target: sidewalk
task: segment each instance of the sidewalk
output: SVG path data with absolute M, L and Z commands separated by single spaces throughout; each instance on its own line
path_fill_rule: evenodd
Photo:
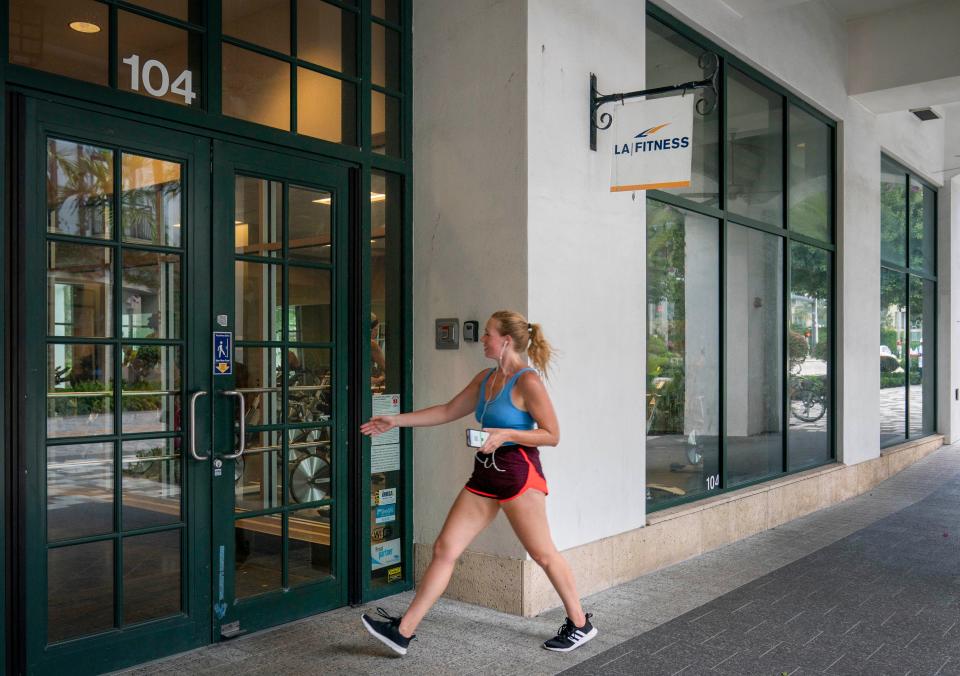
M 358 616 L 374 607 L 346 608 L 139 667 L 125 674 L 489 674 L 679 674 L 899 674 L 960 674 L 960 468 L 960 446 L 945 447 L 862 496 L 585 599 L 600 635 L 575 653 L 562 656 L 539 647 L 564 621 L 561 609 L 528 620 L 443 598 L 425 620 L 406 658 L 395 657 L 365 633 Z M 375 604 L 399 613 L 413 596 L 409 591 Z

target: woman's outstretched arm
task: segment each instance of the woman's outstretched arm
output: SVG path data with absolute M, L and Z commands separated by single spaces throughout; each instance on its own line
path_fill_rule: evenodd
M 479 394 L 481 381 L 488 371 L 484 370 L 477 374 L 465 388 L 446 404 L 437 405 L 398 415 L 375 416 L 361 426 L 361 433 L 368 435 L 378 435 L 397 427 L 420 427 L 441 425 L 461 418 L 470 413 L 474 410 Z

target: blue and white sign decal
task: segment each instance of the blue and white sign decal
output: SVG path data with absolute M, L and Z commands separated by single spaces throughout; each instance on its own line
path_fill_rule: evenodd
M 214 375 L 228 375 L 232 374 L 233 359 L 232 342 L 232 332 L 213 332 L 213 371 Z
M 610 150 L 612 160 L 611 181 L 611 192 L 689 187 L 691 178 L 694 96 L 674 96 L 665 98 L 623 103 L 613 112 L 614 132 Z
M 401 562 L 401 551 L 402 543 L 400 539 L 395 539 L 384 543 L 379 543 L 371 545 L 371 570 L 377 570 L 389 566 L 395 565 Z

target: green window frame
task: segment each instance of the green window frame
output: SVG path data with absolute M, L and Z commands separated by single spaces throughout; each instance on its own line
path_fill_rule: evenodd
M 284 149 L 309 158 L 320 158 L 353 168 L 351 191 L 357 193 L 357 221 L 351 224 L 350 236 L 358 242 L 356 259 L 350 262 L 358 270 L 350 302 L 358 305 L 357 337 L 370 333 L 364 318 L 370 314 L 370 250 L 372 211 L 368 196 L 375 173 L 397 177 L 400 226 L 394 255 L 401 269 L 397 316 L 403 320 L 392 332 L 402 358 L 399 389 L 402 411 L 410 410 L 412 399 L 412 186 L 412 0 L 323 0 L 328 4 L 356 16 L 356 74 L 349 75 L 298 59 L 295 52 L 297 3 L 304 0 L 291 0 L 291 54 L 282 54 L 222 34 L 223 0 L 195 0 L 201 14 L 182 20 L 139 6 L 132 0 L 93 0 L 106 7 L 109 15 L 109 82 L 99 85 L 10 62 L 10 3 L 0 4 L 0 49 L 4 82 L 8 91 L 35 92 L 103 108 L 133 120 L 161 119 L 172 129 L 194 132 L 209 138 L 252 143 Z M 355 125 L 357 141 L 356 145 L 336 143 L 224 115 L 222 111 L 222 45 L 234 45 L 284 61 L 294 74 L 298 67 L 356 85 Z M 122 11 L 199 35 L 202 71 L 195 104 L 187 107 L 118 88 L 117 15 Z M 371 580 L 369 549 L 372 528 L 368 518 L 350 518 L 351 537 L 360 544 L 350 565 L 359 572 L 350 588 L 351 601 L 367 602 L 413 588 L 413 432 L 401 429 L 401 491 L 397 498 L 397 519 L 402 521 L 403 576 L 388 583 Z M 370 514 L 371 441 L 354 431 L 349 446 L 357 451 L 351 461 L 352 514 Z M 400 60 L 389 77 L 373 82 L 373 30 L 382 31 L 397 43 L 387 46 Z M 394 136 L 375 147 L 373 128 L 375 106 L 382 105 Z M 351 405 L 364 420 L 373 413 L 370 394 L 361 387 L 351 394 Z M 370 380 L 369 353 L 361 349 L 351 369 L 360 384 Z M 296 79 L 292 77 L 291 130 L 296 130 Z
M 836 388 L 835 365 L 835 253 L 837 145 L 837 122 L 716 44 L 702 36 L 662 9 L 647 2 L 647 21 L 661 24 L 683 38 L 685 43 L 720 56 L 721 84 L 719 107 L 720 124 L 715 177 L 719 190 L 718 205 L 697 201 L 681 191 L 652 190 L 647 193 L 648 213 L 651 204 L 664 205 L 715 220 L 719 227 L 719 269 L 716 283 L 719 290 L 720 326 L 716 328 L 720 359 L 717 395 L 719 407 L 717 474 L 709 477 L 704 489 L 651 501 L 649 492 L 650 448 L 647 444 L 648 499 L 647 511 L 652 512 L 753 485 L 836 461 L 834 405 Z M 780 344 L 774 347 L 779 350 L 781 369 L 779 376 L 780 453 L 779 466 L 734 484 L 729 475 L 727 422 L 728 409 L 735 404 L 727 400 L 727 342 L 729 313 L 726 276 L 729 258 L 728 237 L 731 228 L 775 237 L 779 240 L 778 271 Z M 789 369 L 791 349 L 792 266 L 801 263 L 800 251 L 812 252 L 817 260 L 826 261 L 826 268 L 818 282 L 826 296 L 828 346 L 823 352 L 828 364 L 828 385 L 817 394 L 828 414 L 825 433 L 826 454 L 817 461 L 798 465 L 791 454 L 791 388 L 796 388 Z M 768 99 L 779 101 L 774 122 L 779 129 L 780 204 L 775 206 L 781 217 L 762 221 L 731 209 L 731 142 L 729 133 L 732 111 L 727 92 L 732 76 L 762 92 Z M 822 228 L 811 233 L 808 204 L 806 218 L 797 217 L 797 199 L 791 200 L 791 131 L 800 120 L 807 123 L 812 121 L 821 126 L 820 144 L 826 143 L 828 175 L 816 178 L 826 187 L 813 209 L 821 211 L 825 221 Z M 647 373 L 647 398 L 653 398 Z

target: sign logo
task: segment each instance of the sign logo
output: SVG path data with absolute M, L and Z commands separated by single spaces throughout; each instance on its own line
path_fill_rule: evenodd
M 632 143 L 618 143 L 614 148 L 614 155 L 632 155 L 636 153 L 669 150 L 675 150 L 690 147 L 690 136 L 676 136 L 659 139 L 649 140 L 650 137 L 671 124 L 669 121 L 649 128 L 635 135 Z

